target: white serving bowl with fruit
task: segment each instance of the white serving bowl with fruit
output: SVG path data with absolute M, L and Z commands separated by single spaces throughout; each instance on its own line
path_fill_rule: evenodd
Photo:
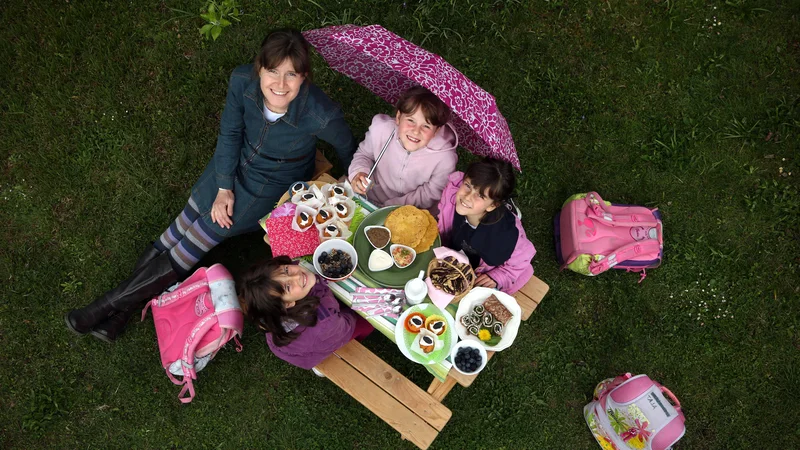
M 471 340 L 460 340 L 451 351 L 451 361 L 455 369 L 459 372 L 466 375 L 474 375 L 480 372 L 486 366 L 488 359 L 488 354 L 484 347 Z
M 340 281 L 346 279 L 351 276 L 358 264 L 358 256 L 354 247 L 345 240 L 334 238 L 323 242 L 317 247 L 313 255 L 313 264 L 316 271 L 324 278 L 333 281 Z

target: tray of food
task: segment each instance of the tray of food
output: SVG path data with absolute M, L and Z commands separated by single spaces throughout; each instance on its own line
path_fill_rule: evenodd
M 395 328 L 396 343 L 403 354 L 411 360 L 420 364 L 427 365 L 439 363 L 449 355 L 457 340 L 456 336 L 453 331 L 454 325 L 454 319 L 448 312 L 440 309 L 433 304 L 423 303 L 407 309 L 398 319 Z
M 364 218 L 353 236 L 353 245 L 358 255 L 358 267 L 362 273 L 374 282 L 384 287 L 402 288 L 409 279 L 416 277 L 420 270 L 426 270 L 429 263 L 434 257 L 432 249 L 440 245 L 437 221 L 428 211 L 408 206 L 391 206 L 379 209 Z
M 490 351 L 500 351 L 509 347 L 516 337 L 521 321 L 522 310 L 513 297 L 503 292 L 483 287 L 475 287 L 461 299 L 456 315 L 456 332 L 461 339 L 475 341 Z

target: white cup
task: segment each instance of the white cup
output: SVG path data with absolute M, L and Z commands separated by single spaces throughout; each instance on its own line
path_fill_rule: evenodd
M 421 270 L 418 277 L 410 280 L 406 283 L 404 288 L 405 292 L 406 302 L 411 306 L 421 303 L 427 295 L 428 291 L 427 285 L 423 280 L 425 272 Z

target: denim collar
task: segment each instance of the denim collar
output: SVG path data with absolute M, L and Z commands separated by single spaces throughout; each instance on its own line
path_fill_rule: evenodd
M 310 83 L 306 78 L 300 88 L 297 97 L 290 103 L 286 114 L 279 119 L 296 128 L 300 117 L 300 113 L 304 110 L 308 97 Z M 245 97 L 255 102 L 259 111 L 263 110 L 264 105 L 263 100 L 263 95 L 260 88 L 260 81 L 258 77 L 252 78 L 244 93 Z

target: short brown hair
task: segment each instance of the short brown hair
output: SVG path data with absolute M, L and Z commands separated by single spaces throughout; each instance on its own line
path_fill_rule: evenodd
M 403 93 L 397 103 L 396 107 L 399 113 L 410 115 L 414 113 L 418 108 L 422 108 L 422 112 L 426 120 L 433 125 L 437 127 L 443 126 L 449 121 L 451 112 L 449 108 L 435 95 L 427 89 L 421 86 L 414 86 Z
M 309 44 L 300 31 L 293 29 L 280 29 L 272 32 L 266 36 L 262 43 L 261 48 L 254 62 L 254 69 L 257 76 L 261 69 L 274 69 L 287 59 L 291 61 L 295 72 L 302 74 L 307 77 L 311 75 L 311 63 L 309 53 Z

